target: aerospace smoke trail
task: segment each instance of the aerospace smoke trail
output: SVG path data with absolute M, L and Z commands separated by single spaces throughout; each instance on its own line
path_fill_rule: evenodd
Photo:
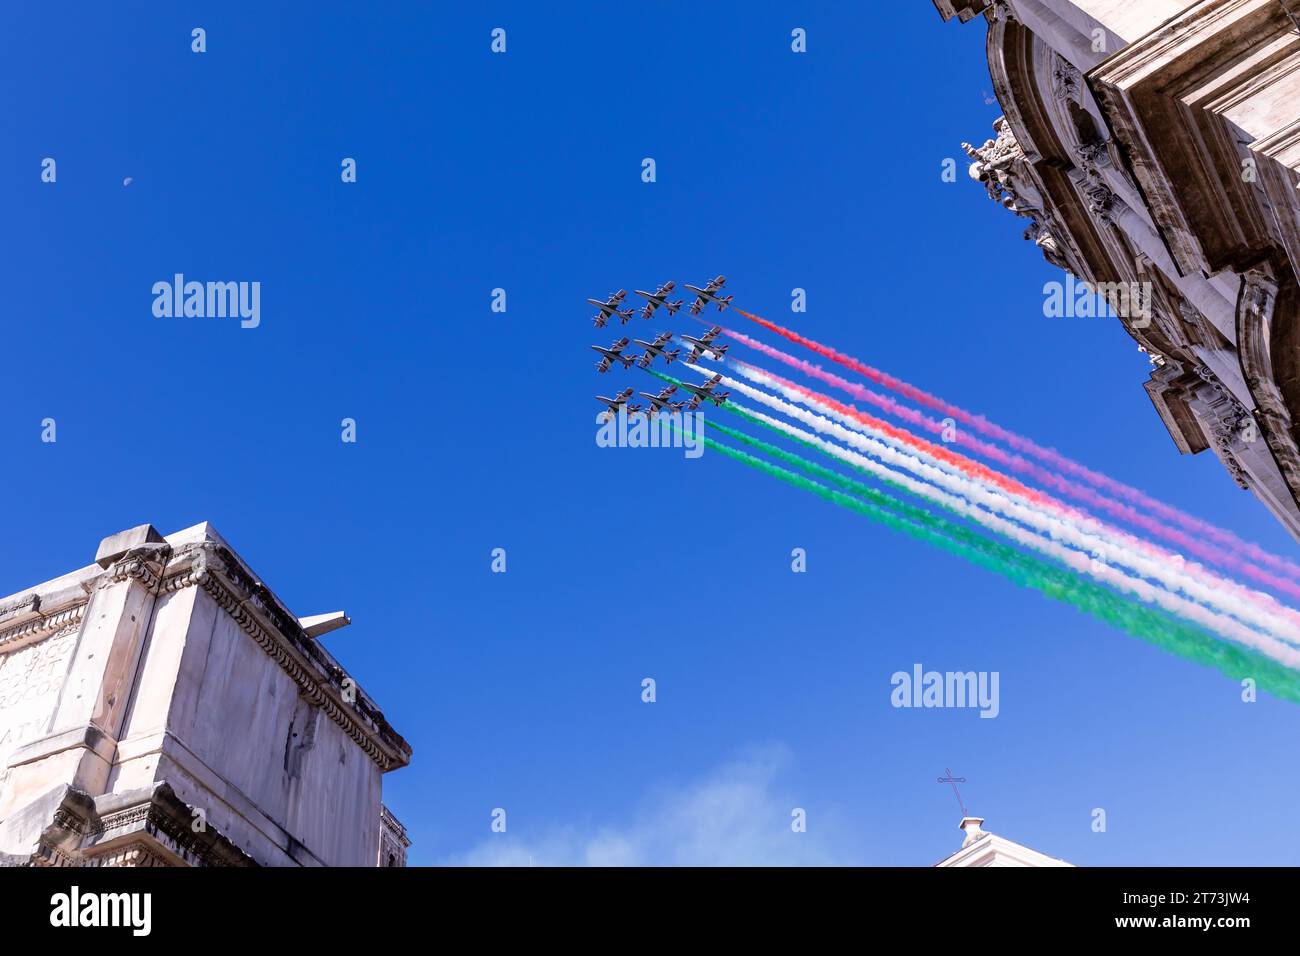
M 1300 653 L 1174 594 L 1178 590 L 1284 639 L 1300 643 L 1300 629 L 1255 603 L 1205 586 L 1190 576 L 1104 540 L 1072 524 L 1010 499 L 962 474 L 953 474 L 923 461 L 908 448 L 902 449 L 846 427 L 725 376 L 725 385 L 789 417 L 873 455 L 878 462 L 805 433 L 783 422 L 727 402 L 725 407 L 771 424 L 793 438 L 815 442 L 818 448 L 893 485 L 979 523 L 1016 542 L 1046 554 L 1077 570 L 1228 636 L 1291 663 L 1300 664 Z M 1107 554 L 1143 575 L 1157 579 L 1168 591 L 1089 558 L 1088 553 Z M 879 462 L 900 466 L 932 484 L 909 477 Z M 1033 533 L 1005 518 L 1011 518 L 1034 529 Z M 677 382 L 669 376 L 653 372 L 662 381 Z M 710 375 L 709 371 L 695 367 L 701 375 Z
M 1269 595 L 1249 589 L 1232 580 L 1221 577 L 1196 564 L 1177 561 L 1174 557 L 1121 531 L 1090 520 L 1080 524 L 1073 512 L 1048 511 L 1046 523 L 1025 515 L 1019 508 L 1006 508 L 993 504 L 995 511 L 1018 519 L 1053 538 L 1063 537 L 1075 546 L 1103 561 L 1117 562 L 1171 589 L 1231 614 L 1290 642 L 1300 644 L 1300 613 L 1278 602 Z M 855 453 L 765 416 L 751 416 L 733 404 L 728 408 L 753 422 L 769 428 L 832 457 L 837 457 L 862 471 Z M 964 499 L 959 499 L 962 507 L 952 510 L 969 516 Z M 911 485 L 900 489 L 916 493 Z
M 1004 442 L 1019 451 L 1030 454 L 1060 471 L 1080 478 L 1143 507 L 1191 532 L 1210 538 L 1224 547 L 1294 578 L 1300 579 L 1300 567 L 1239 538 L 1234 534 L 1163 503 L 1130 486 L 1098 473 L 1052 449 L 1042 447 L 1029 439 L 1007 430 L 987 420 L 984 416 L 969 412 L 840 352 L 744 310 L 736 309 L 738 313 L 768 329 L 872 380 L 922 405 L 938 410 L 988 436 Z
M 1104 589 L 1083 581 L 1062 568 L 1018 551 L 993 539 L 979 534 L 961 525 L 931 514 L 918 506 L 912 505 L 802 457 L 715 422 L 708 422 L 709 426 L 788 464 L 840 486 L 843 490 L 867 499 L 878 506 L 898 513 L 912 520 L 953 537 L 1000 561 L 1026 568 L 1035 576 L 1034 580 L 1020 579 L 1018 583 L 1041 590 L 1091 613 L 1097 613 L 1095 599 L 1099 594 L 1112 602 L 1125 603 L 1123 599 Z M 1077 596 L 1085 594 L 1095 600 L 1084 602 L 1061 597 L 1061 590 Z M 749 418 L 742 410 L 736 409 L 741 416 Z M 1043 582 L 1050 584 L 1051 589 L 1044 587 Z M 1299 681 L 1300 676 L 1288 671 Z
M 958 430 L 956 443 L 1059 491 L 1071 498 L 1125 521 L 1171 543 L 1205 561 L 1222 566 L 1294 597 L 1300 597 L 1300 585 L 1275 575 L 1180 530 L 1136 510 L 1129 505 L 1101 494 L 1085 484 L 1069 480 L 1034 463 L 974 437 L 965 430 Z M 723 330 L 732 338 L 744 345 L 871 404 L 894 416 L 933 433 L 941 433 L 944 427 L 942 423 L 898 402 L 733 330 Z M 736 368 L 753 367 L 741 360 L 729 357 L 723 360 Z M 795 385 L 768 372 L 773 379 L 788 385 Z M 1260 594 L 1261 599 L 1272 597 Z
M 932 486 L 937 485 L 958 496 L 959 512 L 1029 547 L 1044 551 L 1043 539 L 1025 532 L 1022 528 L 966 504 L 981 506 L 1027 526 L 1055 542 L 1064 541 L 1078 552 L 1054 551 L 1052 555 L 1095 577 L 1096 567 L 1109 558 L 1160 582 L 1162 586 L 1187 594 L 1265 628 L 1285 639 L 1296 641 L 1296 627 L 1274 616 L 1258 604 L 1199 584 L 1183 571 L 1149 559 L 1112 540 L 1098 537 L 1093 529 L 1083 529 L 1067 515 L 1062 518 L 1016 500 L 961 474 L 947 471 L 905 446 L 900 448 L 881 435 L 852 430 L 817 413 L 807 411 L 725 376 L 722 383 L 790 418 L 796 419 L 890 464 L 899 465 L 931 485 L 907 480 L 911 492 L 932 500 L 949 497 Z M 860 464 L 861 456 L 826 442 L 831 453 L 852 464 Z M 1099 561 L 1085 567 L 1079 563 L 1085 554 L 1097 555 Z M 898 480 L 907 478 L 886 468 L 886 475 Z
M 1121 598 L 1096 585 L 1058 580 L 1050 573 L 1032 574 L 1027 565 L 1009 562 L 944 534 L 934 528 L 922 525 L 757 457 L 706 437 L 707 446 L 729 457 L 917 539 L 922 540 L 1095 615 L 1129 633 L 1197 663 L 1216 668 L 1233 679 L 1254 678 L 1260 687 L 1280 698 L 1300 703 L 1300 674 L 1256 652 L 1214 640 L 1208 633 Z M 1033 560 L 1022 555 L 1022 561 Z
M 1086 533 L 1098 535 L 1108 544 L 1144 556 L 1145 562 L 1128 565 L 1150 577 L 1159 577 L 1162 570 L 1172 568 L 1182 571 L 1218 593 L 1230 593 L 1266 611 L 1280 613 L 1291 618 L 1293 624 L 1300 625 L 1300 614 L 1279 604 L 1269 595 L 1248 589 L 1236 582 L 1224 579 L 1195 563 L 1188 563 L 1146 541 L 1141 541 L 1125 531 L 1106 524 L 1095 517 L 1044 494 L 1028 502 L 1054 518 L 1072 523 Z M 918 452 L 922 460 L 928 460 L 927 444 L 903 432 L 901 443 L 879 431 L 879 420 L 863 414 L 828 397 L 746 363 L 729 360 L 730 364 L 748 379 L 859 431 L 863 431 L 891 444 Z M 1279 588 L 1300 594 L 1300 588 L 1282 579 L 1273 579 Z
M 826 396 L 824 404 L 847 416 L 854 417 L 868 423 L 872 429 L 896 441 L 906 442 L 930 460 L 965 472 L 987 483 L 1001 488 L 1013 494 L 1035 501 L 1045 499 L 1045 495 L 979 462 L 956 453 L 941 445 L 937 445 L 881 420 L 866 416 Z M 704 376 L 713 374 L 710 370 L 700 365 L 687 365 Z M 788 383 L 794 389 L 802 388 L 792 383 Z M 735 380 L 726 380 L 727 385 Z M 771 373 L 762 372 L 766 377 Z

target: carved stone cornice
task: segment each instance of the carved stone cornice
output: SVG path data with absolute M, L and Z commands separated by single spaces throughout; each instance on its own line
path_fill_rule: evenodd
M 104 587 L 127 580 L 134 580 L 151 593 L 157 593 L 168 561 L 172 554 L 172 548 L 165 544 L 149 544 L 132 549 L 111 565 L 105 573 L 90 583 L 95 587 Z
M 68 787 L 30 857 L 3 861 L 12 865 L 92 867 L 99 866 L 173 866 L 183 863 L 200 866 L 241 867 L 257 866 L 256 862 L 208 824 L 198 831 L 194 830 L 194 809 L 179 799 L 169 784 L 164 782 L 134 794 L 91 797 L 83 791 Z M 136 801 L 101 814 L 99 807 L 123 799 Z
M 295 618 L 283 610 L 273 594 L 244 571 L 238 559 L 224 547 L 211 541 L 181 549 L 159 585 L 166 593 L 199 586 L 297 684 L 301 696 L 318 707 L 354 741 L 384 772 L 408 764 L 412 749 L 385 720 L 382 713 L 354 682 L 345 690 L 348 675 L 318 643 L 310 639 Z
M 19 865 L 37 867 L 75 867 L 83 865 L 81 861 L 65 853 L 55 846 L 41 842 L 30 858 L 23 860 Z
M 180 800 L 168 784 L 158 784 L 140 803 L 98 816 L 88 827 L 82 847 L 95 865 L 124 865 L 115 861 L 113 854 L 120 853 L 122 835 L 140 834 L 142 838 L 128 843 L 126 848 L 143 847 L 151 858 L 162 861 L 161 864 L 149 861 L 137 865 L 173 865 L 166 856 L 158 852 L 160 848 L 178 858 L 204 866 L 239 867 L 255 866 L 255 862 L 209 824 L 195 830 L 193 808 Z M 96 845 L 111 843 L 114 853 L 106 856 L 95 851 Z
M 92 593 L 99 589 L 128 580 L 135 581 L 152 593 L 157 592 L 172 549 L 164 544 L 151 544 L 130 550 L 103 572 L 88 578 L 56 595 L 48 611 L 43 597 L 33 594 L 0 609 L 0 655 L 31 642 L 63 633 L 80 625 Z M 76 600 L 69 604 L 68 597 L 76 594 Z
M 10 648 L 35 639 L 58 635 L 79 626 L 88 603 L 83 602 L 48 615 L 0 630 L 0 654 L 6 653 Z
M 144 841 L 141 841 L 116 848 L 110 853 L 96 859 L 95 864 L 100 867 L 129 867 L 133 868 L 156 867 L 173 867 L 173 863 Z
M 40 616 L 41 599 L 39 594 L 31 593 L 0 607 L 0 628 L 6 628 L 28 620 L 35 616 Z

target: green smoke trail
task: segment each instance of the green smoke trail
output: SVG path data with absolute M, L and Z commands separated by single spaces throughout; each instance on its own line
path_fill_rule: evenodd
M 1259 686 L 1278 697 L 1300 703 L 1300 674 L 1256 651 L 1218 639 L 1202 629 L 1080 577 L 1065 569 L 880 491 L 816 463 L 735 430 L 710 422 L 713 428 L 766 453 L 863 496 L 865 501 L 745 452 L 706 437 L 706 445 L 734 459 L 865 516 L 892 529 L 921 540 L 1099 618 L 1127 632 L 1179 656 L 1216 669 L 1235 679 L 1253 677 Z M 743 417 L 765 425 L 733 406 L 723 405 Z M 658 377 L 672 382 L 672 378 L 653 372 Z

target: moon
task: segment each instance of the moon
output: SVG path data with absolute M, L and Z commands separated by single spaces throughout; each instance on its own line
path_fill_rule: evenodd
M 127 176 L 123 181 L 123 186 L 129 186 L 133 181 L 133 177 Z

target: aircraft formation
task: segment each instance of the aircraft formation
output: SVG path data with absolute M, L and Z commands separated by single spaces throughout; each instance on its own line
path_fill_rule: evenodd
M 634 365 L 648 370 L 656 358 L 662 358 L 666 366 L 681 356 L 682 348 L 668 348 L 674 337 L 673 332 L 661 332 L 650 342 L 623 336 L 606 347 L 591 345 L 601 357 L 595 368 L 603 374 L 617 363 L 628 369 Z M 656 394 L 643 392 L 637 393 L 650 401 L 646 415 L 653 417 L 659 412 L 694 411 L 707 399 L 720 407 L 730 393 L 713 391 L 721 380 L 720 373 L 701 385 L 682 383 L 681 388 L 692 394 L 688 400 L 672 401 L 679 387 L 671 384 Z M 721 296 L 720 292 L 727 279 L 720 274 L 702 287 L 683 284 L 695 297 L 688 307 L 689 315 L 698 316 L 710 304 L 716 305 L 719 313 L 732 303 L 733 295 Z M 700 337 L 684 335 L 677 336 L 691 349 L 683 361 L 688 364 L 696 364 L 702 356 L 719 361 L 729 347 L 716 341 L 723 329 L 714 325 Z M 635 289 L 635 294 L 646 300 L 639 312 L 641 318 L 650 320 L 661 307 L 672 317 L 685 303 L 685 299 L 671 300 L 677 283 L 670 281 L 661 284 L 653 293 Z M 620 289 L 604 300 L 587 299 L 597 310 L 592 323 L 602 329 L 614 316 L 624 325 L 637 314 L 632 308 L 622 308 L 628 291 Z M 616 416 L 621 408 L 631 414 L 641 413 L 643 407 L 629 403 L 634 391 L 629 386 L 612 397 L 598 395 L 596 399 L 606 405 L 606 416 Z M 631 341 L 645 350 L 639 355 L 625 354 Z

